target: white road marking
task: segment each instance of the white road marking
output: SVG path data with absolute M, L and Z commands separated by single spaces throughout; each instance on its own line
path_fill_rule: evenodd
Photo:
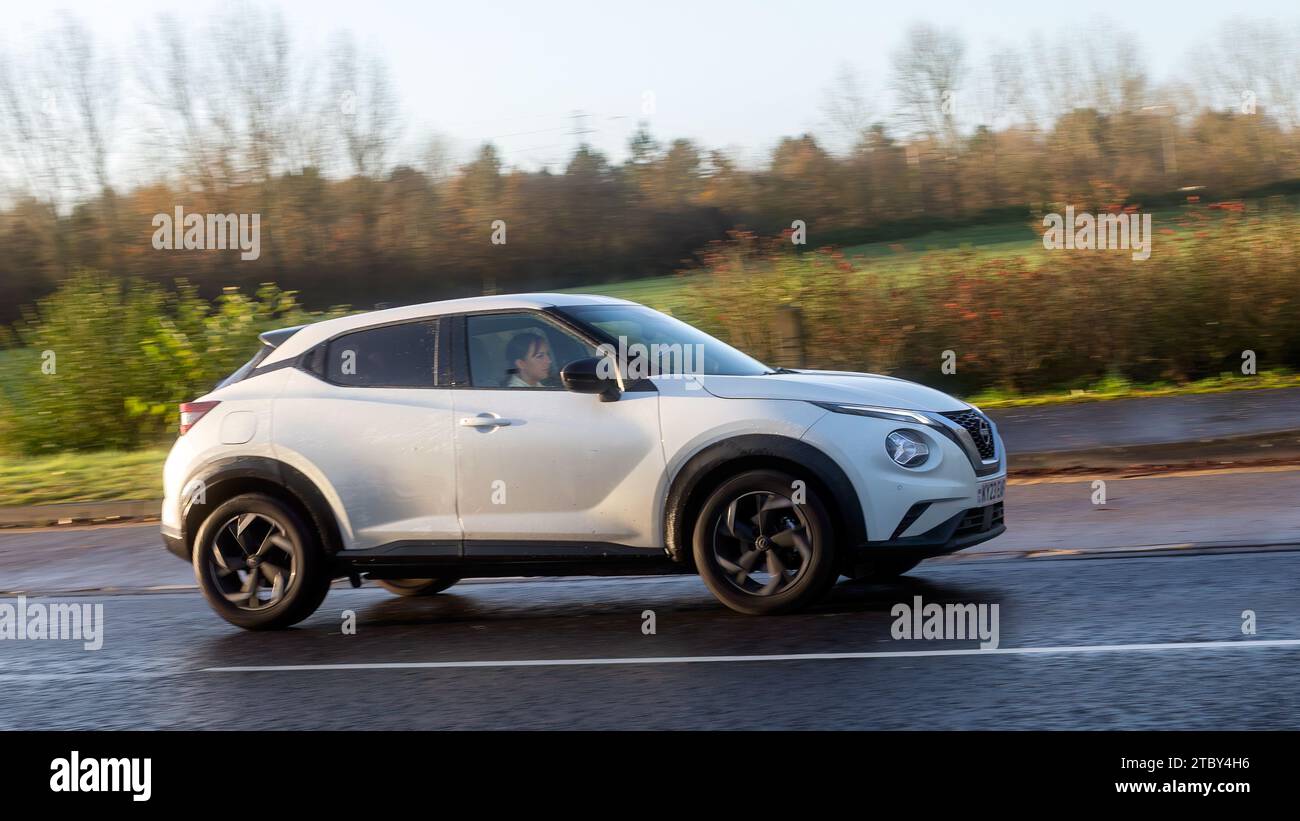
M 707 656 L 513 660 L 369 663 L 238 666 L 204 668 L 202 672 L 214 673 L 231 672 L 297 672 L 322 671 L 492 668 L 559 667 L 796 661 L 806 661 L 971 656 L 1071 654 L 1109 652 L 1154 652 L 1176 650 L 1206 650 L 1259 648 L 1300 647 L 1300 639 L 1128 644 L 980 649 L 952 649 L 756 655 L 717 655 Z
M 994 649 L 953 649 L 754 655 L 720 655 L 706 656 L 464 661 L 318 664 L 213 667 L 196 670 L 175 669 L 166 671 L 106 671 L 26 673 L 0 672 L 0 683 L 30 683 L 52 681 L 157 679 L 202 673 L 249 672 L 288 672 L 378 670 L 612 666 L 714 663 L 847 660 L 977 656 L 1074 654 L 1113 652 L 1154 652 L 1176 650 L 1207 650 L 1257 648 L 1300 648 L 1300 639 L 1201 642 L 998 648 Z

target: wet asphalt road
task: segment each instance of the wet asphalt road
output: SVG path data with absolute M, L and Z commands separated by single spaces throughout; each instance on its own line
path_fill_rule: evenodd
M 1283 550 L 1212 555 L 955 561 L 925 564 L 897 585 L 841 584 L 827 603 L 806 614 L 773 618 L 742 617 L 720 607 L 695 577 L 467 582 L 431 599 L 398 599 L 376 589 L 335 589 L 315 616 L 293 630 L 272 634 L 242 632 L 215 618 L 197 594 L 185 592 L 61 598 L 104 603 L 104 648 L 91 652 L 72 642 L 0 641 L 0 729 L 19 728 L 460 728 L 935 728 L 1243 729 L 1300 727 L 1300 697 L 1295 693 L 1300 646 L 1075 652 L 679 663 L 682 657 L 972 649 L 973 643 L 891 639 L 891 606 L 919 595 L 924 601 L 999 604 L 1000 648 L 1300 639 L 1300 552 Z M 211 672 L 212 666 L 630 658 L 659 658 L 658 663 L 567 666 Z M 1258 635 L 1242 636 L 1241 613 L 1256 612 Z M 341 633 L 343 610 L 356 612 L 357 635 Z M 655 612 L 656 635 L 642 634 L 642 614 Z
M 962 552 L 961 556 L 1071 550 L 1101 550 L 1154 545 L 1300 543 L 1300 467 L 1283 467 L 1142 478 L 1106 478 L 1106 503 L 1094 505 L 1092 479 L 1014 481 L 1008 485 L 1006 504 L 1008 531 L 998 538 Z M 194 588 L 192 568 L 163 550 L 156 523 L 89 527 L 67 527 L 24 530 L 0 530 L 0 596 L 22 593 L 58 593 L 97 590 L 132 591 L 162 588 Z
M 0 532 L 0 605 L 24 590 L 38 602 L 55 600 L 104 605 L 104 648 L 93 652 L 67 641 L 0 640 L 0 728 L 753 728 L 1225 728 L 1300 728 L 1294 673 L 1300 666 L 1300 474 L 1295 468 L 1108 480 L 1106 505 L 1093 505 L 1090 480 L 1042 481 L 1008 488 L 1008 534 L 950 559 L 928 561 L 896 585 L 839 585 L 829 602 L 805 614 L 763 619 L 740 616 L 720 607 L 695 577 L 465 582 L 432 599 L 400 599 L 377 588 L 336 587 L 317 614 L 294 630 L 276 634 L 247 634 L 218 619 L 197 594 L 187 565 L 162 551 L 154 525 Z M 1000 651 L 995 653 L 825 659 L 799 658 L 683 662 L 685 658 L 974 650 L 977 643 L 894 640 L 892 606 L 919 596 L 927 603 L 998 604 Z M 327 669 L 217 672 L 213 667 L 326 664 Z M 338 669 L 337 664 L 453 664 L 449 667 Z M 1241 634 L 1244 610 L 1256 612 L 1257 635 Z M 356 635 L 342 634 L 344 610 L 356 613 Z M 1218 645 L 1246 641 L 1297 641 L 1291 646 Z M 501 661 L 543 663 L 531 666 L 454 666 Z M 645 611 L 654 611 L 656 634 L 641 632 Z M 1180 642 L 1210 642 L 1201 649 L 1167 649 Z M 1077 648 L 1135 644 L 1159 647 L 1083 650 Z M 1126 552 L 1161 545 L 1151 558 Z M 1038 655 L 1016 649 L 1066 648 Z

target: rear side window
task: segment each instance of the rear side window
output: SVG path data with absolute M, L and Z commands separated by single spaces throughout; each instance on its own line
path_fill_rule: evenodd
M 434 387 L 437 355 L 437 320 L 390 325 L 363 330 L 344 335 L 329 342 L 325 354 L 324 372 L 328 381 L 344 386 L 363 387 L 424 388 Z

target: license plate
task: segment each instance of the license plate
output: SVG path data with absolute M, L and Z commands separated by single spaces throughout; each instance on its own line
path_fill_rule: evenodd
M 1004 477 L 989 481 L 980 483 L 977 489 L 977 505 L 981 506 L 1002 501 L 1004 497 L 1006 481 Z

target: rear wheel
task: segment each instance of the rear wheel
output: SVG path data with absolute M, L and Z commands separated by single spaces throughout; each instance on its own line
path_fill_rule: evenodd
M 396 595 L 409 597 L 434 595 L 449 588 L 458 582 L 461 578 L 454 576 L 420 579 L 388 579 L 376 580 L 381 587 Z
M 193 564 L 199 588 L 213 609 L 229 622 L 247 629 L 275 629 L 287 627 L 308 617 L 318 608 L 328 591 L 331 580 L 330 566 L 317 536 L 292 508 L 272 496 L 254 493 L 235 497 L 218 506 L 205 520 L 196 535 Z
M 837 577 L 831 521 L 818 494 L 786 473 L 770 470 L 754 470 L 724 481 L 706 500 L 694 525 L 693 554 L 698 572 L 713 594 L 729 608 L 746 614 L 761 615 L 795 611 L 822 598 Z

